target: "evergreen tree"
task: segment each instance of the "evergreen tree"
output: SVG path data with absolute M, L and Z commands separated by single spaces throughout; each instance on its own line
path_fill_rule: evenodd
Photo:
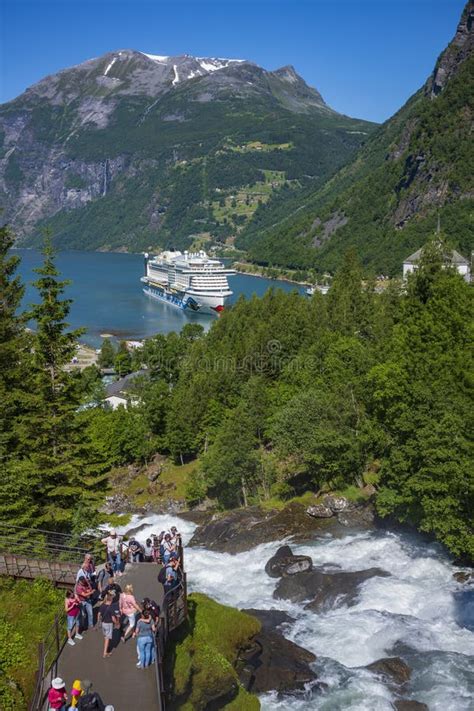
M 29 525 L 34 519 L 37 509 L 32 490 L 32 485 L 27 472 L 20 471 L 18 459 L 21 455 L 24 444 L 19 424 L 27 406 L 27 394 L 31 389 L 31 339 L 25 328 L 27 319 L 18 313 L 24 290 L 19 278 L 15 275 L 20 259 L 8 253 L 14 242 L 13 237 L 7 228 L 0 228 L 0 430 L 0 462 L 2 473 L 0 480 L 0 520 L 6 520 L 12 525 Z
M 15 275 L 20 259 L 8 253 L 14 242 L 13 236 L 6 227 L 1 227 L 0 232 L 0 400 L 1 404 L 0 413 L 0 461 L 4 464 L 15 449 L 17 445 L 15 430 L 16 419 L 21 409 L 22 397 L 27 370 L 29 352 L 27 335 L 25 331 L 26 320 L 24 316 L 17 314 L 24 293 L 24 289 L 19 277 Z
M 36 330 L 33 337 L 32 386 L 27 399 L 27 405 L 20 419 L 20 428 L 23 439 L 23 449 L 21 459 L 15 465 L 23 480 L 28 479 L 28 488 L 38 513 L 36 523 L 44 527 L 65 530 L 70 527 L 74 509 L 101 482 L 103 475 L 101 464 L 96 468 L 88 458 L 87 441 L 76 412 L 80 404 L 80 390 L 77 386 L 77 380 L 68 372 L 67 367 L 76 351 L 76 341 L 83 331 L 79 329 L 70 332 L 66 321 L 70 308 L 71 301 L 62 297 L 67 282 L 60 280 L 54 261 L 54 251 L 48 241 L 43 251 L 44 263 L 36 271 L 40 277 L 34 282 L 40 296 L 40 303 L 33 306 L 29 315 L 35 322 Z

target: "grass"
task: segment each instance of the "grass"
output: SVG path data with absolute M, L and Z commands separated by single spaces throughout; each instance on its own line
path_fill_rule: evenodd
M 27 708 L 27 702 L 33 691 L 37 666 L 38 645 L 53 622 L 55 614 L 61 612 L 64 591 L 59 590 L 46 580 L 38 579 L 33 582 L 25 581 L 16 581 L 11 578 L 0 578 L 0 708 L 4 711 L 20 711 Z
M 197 461 L 192 461 L 182 465 L 178 465 L 166 460 L 163 465 L 159 476 L 155 482 L 150 482 L 147 476 L 147 471 L 145 470 L 137 474 L 123 489 L 137 507 L 141 507 L 148 503 L 161 503 L 170 499 L 184 501 L 188 482 L 190 476 L 197 466 Z M 125 473 L 126 470 L 118 470 L 115 480 L 114 487 L 119 485 L 121 473 Z
M 176 640 L 168 658 L 174 660 L 173 669 L 168 671 L 172 679 L 173 690 L 177 708 L 184 709 L 202 710 L 215 700 L 230 698 L 229 702 L 223 708 L 234 711 L 257 711 L 260 707 L 259 701 L 241 687 L 234 666 L 240 650 L 248 644 L 249 639 L 260 631 L 260 622 L 251 616 L 236 609 L 222 605 L 200 593 L 193 593 L 188 597 L 189 615 L 189 624 L 185 635 Z

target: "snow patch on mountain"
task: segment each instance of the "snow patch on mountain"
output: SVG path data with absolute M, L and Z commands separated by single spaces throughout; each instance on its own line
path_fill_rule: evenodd
M 171 58 L 168 56 L 156 55 L 145 53 L 141 53 L 145 56 L 154 61 L 158 63 L 167 63 L 167 61 Z
M 116 56 L 115 59 L 114 57 L 110 63 L 109 63 L 104 72 L 104 76 L 107 76 L 108 73 L 114 64 L 117 60 Z
M 174 78 L 172 81 L 172 85 L 176 85 L 180 80 L 179 75 L 177 69 L 177 64 L 173 65 L 174 74 Z

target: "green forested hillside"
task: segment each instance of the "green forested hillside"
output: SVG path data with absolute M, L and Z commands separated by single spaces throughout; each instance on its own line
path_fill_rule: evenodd
M 0 489 L 0 515 L 14 524 L 51 527 L 68 531 L 82 530 L 84 510 L 90 525 L 101 520 L 97 509 L 109 490 L 109 473 L 113 467 L 146 462 L 158 451 L 182 462 L 195 460 L 186 495 L 190 505 L 210 496 L 225 508 L 284 499 L 310 491 L 348 491 L 353 497 L 366 482 L 375 485 L 378 511 L 432 533 L 457 556 L 474 557 L 473 516 L 472 378 L 473 374 L 472 288 L 453 270 L 445 268 L 446 250 L 438 238 L 424 250 L 423 260 L 404 288 L 394 283 L 379 295 L 366 280 L 354 253 L 348 253 L 326 297 L 318 293 L 310 300 L 294 292 L 269 291 L 264 298 L 242 299 L 216 322 L 206 335 L 197 324 L 188 324 L 180 334 L 158 335 L 146 341 L 138 363 L 128 357 L 127 370 L 145 364 L 149 371 L 134 383 L 139 405 L 114 411 L 102 408 L 98 374 L 92 367 L 79 376 L 63 370 L 72 348 L 63 323 L 69 305 L 60 299 L 62 286 L 49 250 L 38 281 L 42 304 L 35 309 L 39 327 L 34 335 L 23 334 L 21 317 L 14 315 L 21 289 L 14 277 L 15 258 L 3 258 L 1 265 L 8 301 L 0 323 L 4 336 L 0 385 L 6 415 L 0 445 L 5 466 Z M 96 407 L 79 408 L 81 401 Z
M 290 200 L 286 205 L 278 201 L 259 208 L 252 222 L 238 238 L 237 245 L 249 251 L 251 258 L 260 263 L 299 267 L 315 266 L 323 270 L 335 271 L 345 249 L 354 246 L 366 266 L 376 271 L 391 274 L 399 272 L 403 258 L 419 247 L 433 230 L 439 217 L 443 229 L 453 244 L 467 257 L 474 246 L 474 225 L 473 178 L 474 152 L 472 137 L 474 110 L 474 59 L 472 55 L 472 28 L 473 2 L 468 2 L 454 41 L 441 56 L 430 80 L 398 113 L 372 135 L 353 161 L 321 188 L 298 195 L 298 201 Z M 434 92 L 433 86 L 443 69 L 448 79 Z

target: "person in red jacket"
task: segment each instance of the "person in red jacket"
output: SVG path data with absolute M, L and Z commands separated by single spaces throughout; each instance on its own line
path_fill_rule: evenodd
M 64 681 L 59 677 L 55 677 L 51 683 L 51 687 L 48 692 L 48 701 L 50 709 L 54 709 L 56 711 L 67 711 L 67 694 Z

